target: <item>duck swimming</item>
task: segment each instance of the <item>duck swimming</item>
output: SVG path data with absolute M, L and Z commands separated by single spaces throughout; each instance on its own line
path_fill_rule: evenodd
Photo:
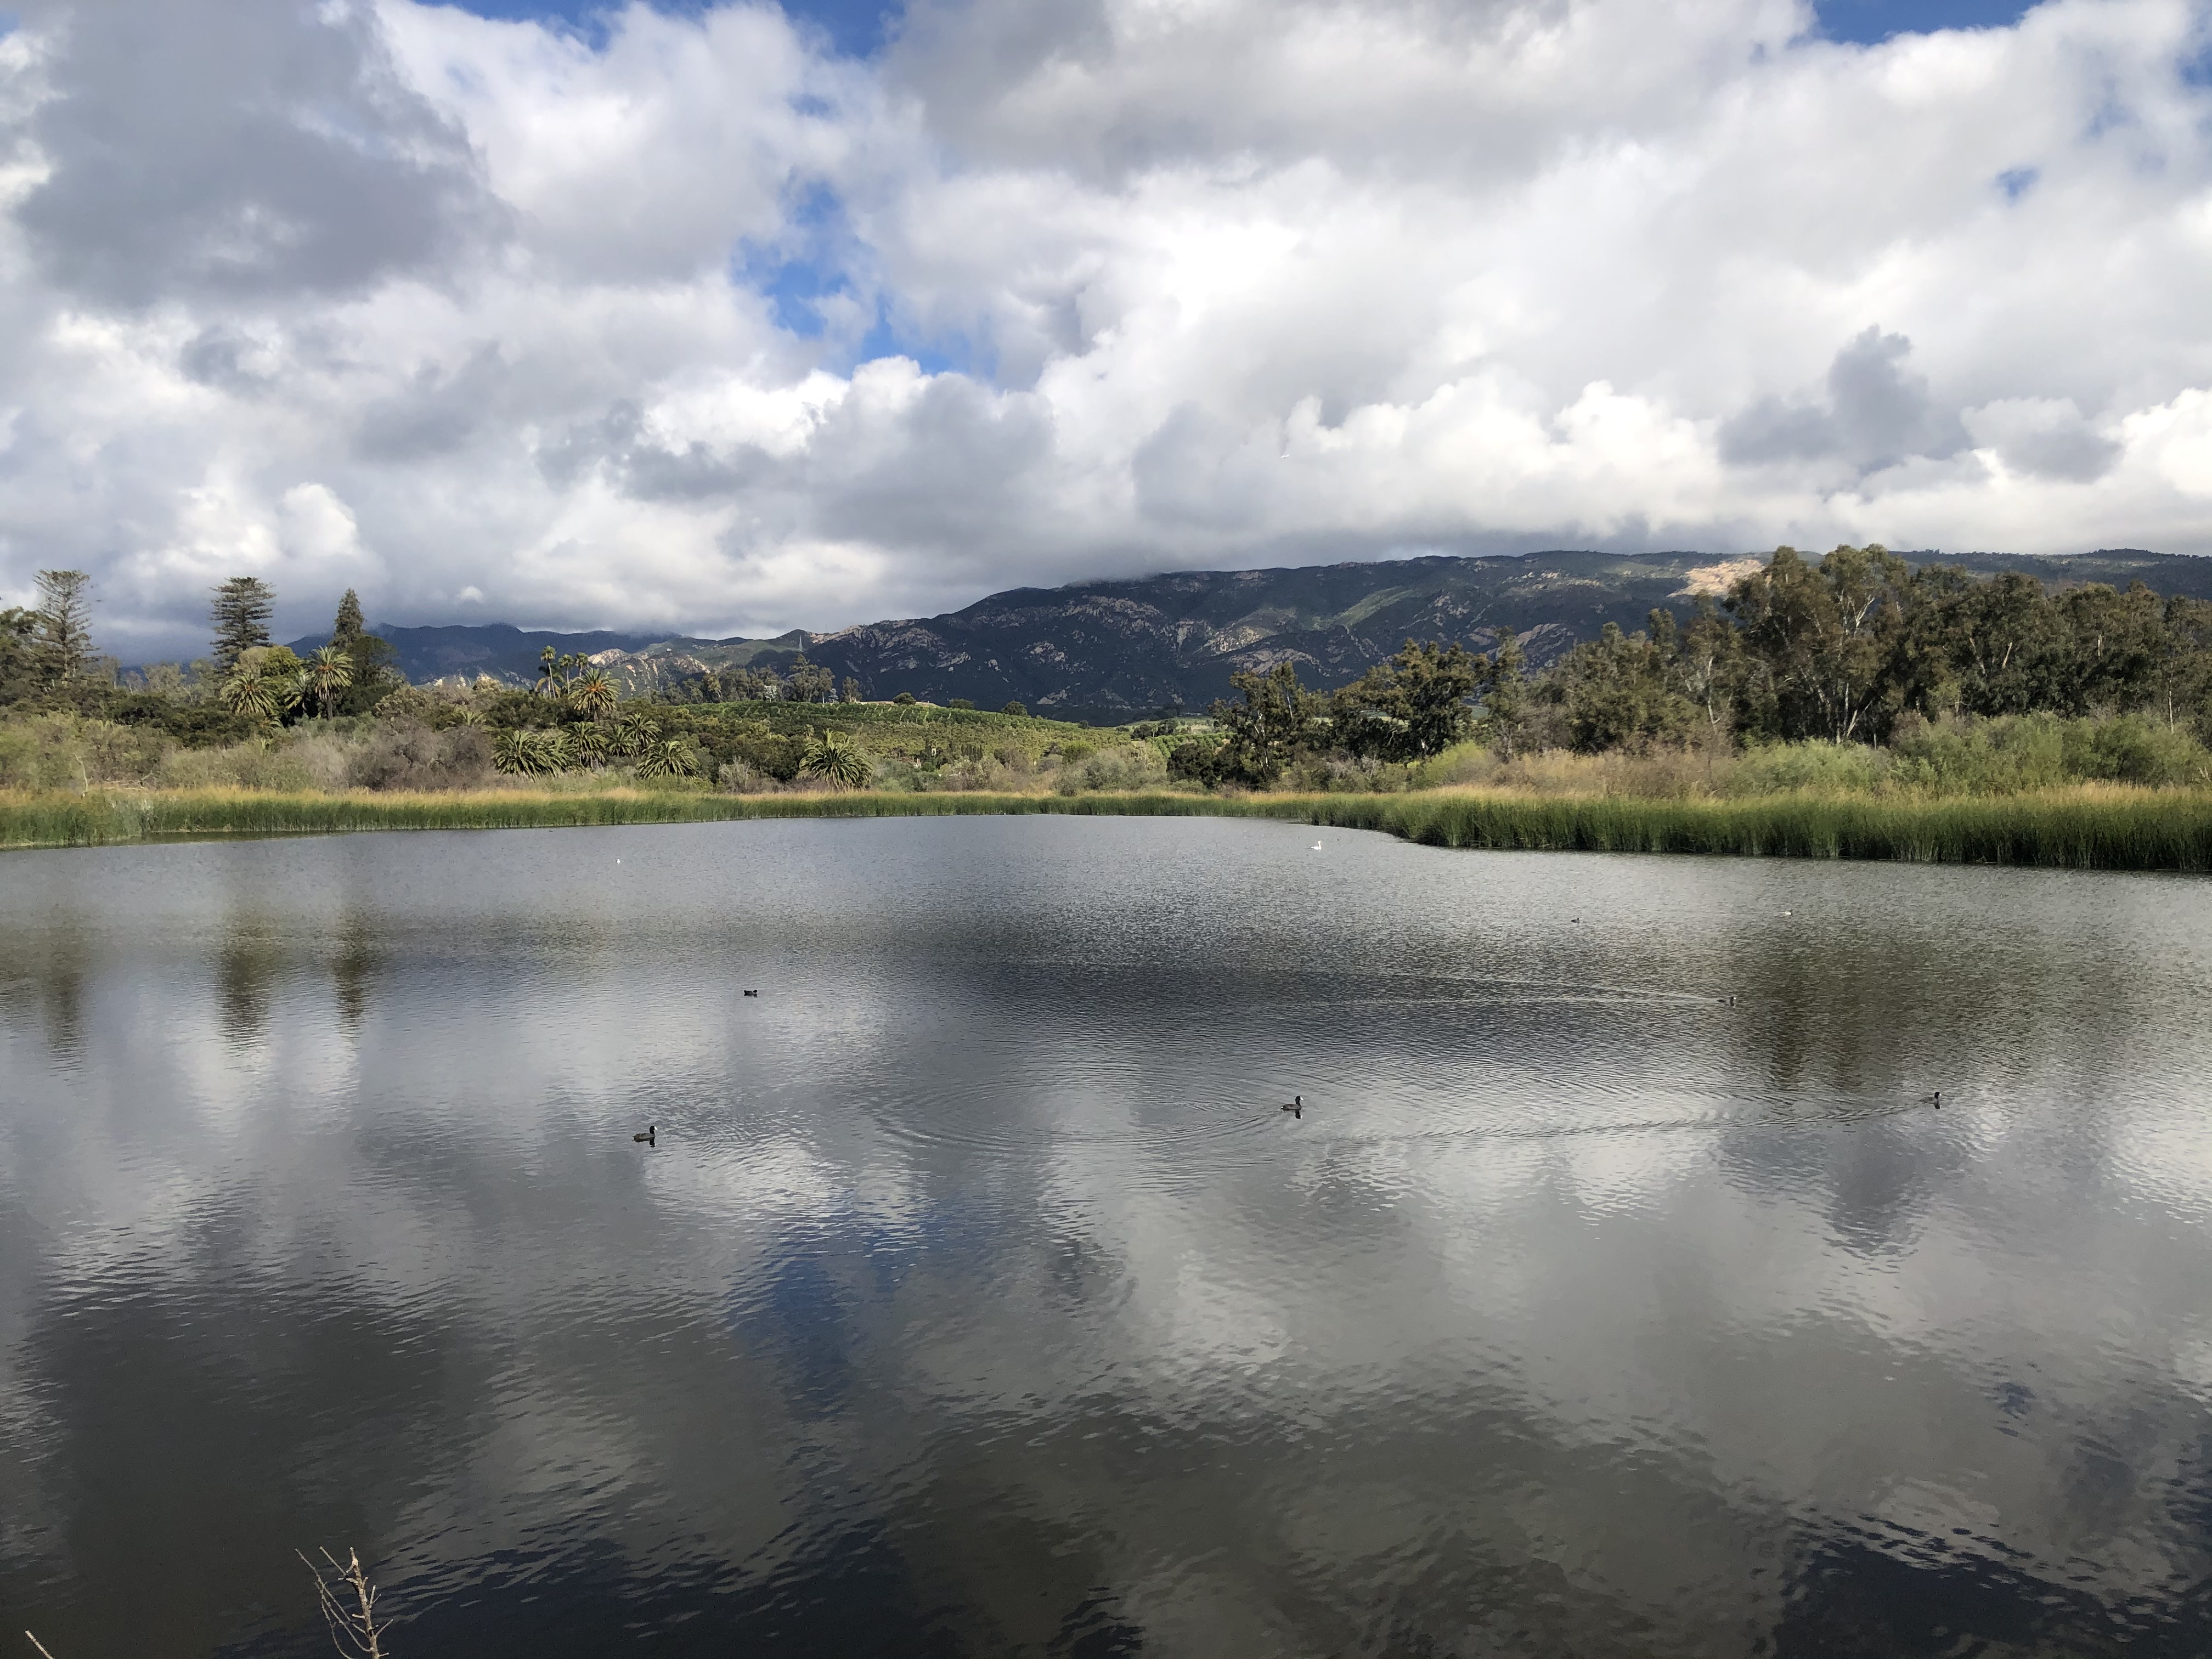
M 746 989 L 742 992 L 743 996 L 748 998 L 757 998 L 759 994 L 758 989 Z
M 1293 1102 L 1281 1105 L 1279 1110 L 1291 1114 L 1302 1121 L 1303 1109 L 1302 1095 L 1294 1096 Z
M 634 1142 L 649 1145 L 657 1145 L 657 1124 L 649 1126 L 647 1131 L 635 1133 L 633 1137 Z

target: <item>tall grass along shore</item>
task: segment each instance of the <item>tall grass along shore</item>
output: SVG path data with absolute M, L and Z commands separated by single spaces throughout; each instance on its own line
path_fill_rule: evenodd
M 2212 792 L 2082 786 L 1992 797 L 1869 798 L 1795 792 L 1749 798 L 1651 798 L 1446 787 L 1407 793 L 1226 795 L 1165 793 L 1060 794 L 883 791 L 754 795 L 631 790 L 576 793 L 525 789 L 419 793 L 131 790 L 0 793 L 0 848 L 73 847 L 232 836 L 254 836 L 366 830 L 547 828 L 772 818 L 1036 814 L 1262 817 L 1329 827 L 1377 830 L 1427 845 L 1466 848 L 1599 851 L 1966 863 L 2123 871 L 2212 872 Z

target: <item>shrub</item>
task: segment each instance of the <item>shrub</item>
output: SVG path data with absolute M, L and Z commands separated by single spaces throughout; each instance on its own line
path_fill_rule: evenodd
M 413 721 L 380 724 L 380 728 L 348 757 L 347 781 L 350 786 L 374 790 L 434 791 L 480 788 L 489 785 L 493 769 L 491 745 L 480 728 L 462 724 L 441 732 Z
M 185 750 L 165 757 L 154 781 L 167 788 L 236 788 L 303 793 L 319 787 L 313 770 L 292 750 L 270 743 L 250 742 L 220 750 Z
M 1983 720 L 1969 717 L 1923 723 L 1900 721 L 1893 743 L 1893 779 L 1902 787 L 1936 795 L 1998 794 L 2056 787 L 2065 780 L 2063 722 L 2047 715 Z
M 1803 742 L 1762 746 L 1751 750 L 1729 771 L 1724 789 L 1730 795 L 1756 796 L 1799 791 L 1831 794 L 1869 793 L 1882 781 L 1887 769 L 1883 755 L 1863 744 L 1811 740 Z
M 380 698 L 374 711 L 377 720 L 398 724 L 414 723 L 440 731 L 469 722 L 476 709 L 471 693 L 460 688 L 443 686 L 428 687 L 403 686 Z
M 2061 738 L 2066 772 L 2072 778 L 2121 781 L 2149 787 L 2201 787 L 2212 782 L 2212 755 L 2185 729 L 2153 724 L 2136 714 L 2109 720 L 2068 721 Z
M 1024 704 L 1017 700 L 1010 700 L 1002 707 L 1001 713 L 1007 715 L 1020 717 L 1026 717 L 1028 712 Z

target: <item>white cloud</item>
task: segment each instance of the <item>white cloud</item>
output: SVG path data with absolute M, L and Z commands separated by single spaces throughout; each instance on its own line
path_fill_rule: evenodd
M 940 609 L 1002 586 L 1170 567 L 1577 543 L 1743 549 L 1847 537 L 2040 552 L 2125 544 L 2211 552 L 2206 399 L 2212 395 L 2212 93 L 2187 70 L 2212 42 L 2189 0 L 2046 0 L 2016 27 L 1836 46 L 1790 0 L 1658 9 L 1631 0 L 919 0 L 879 60 L 838 59 L 765 6 L 619 15 L 602 42 L 407 1 L 110 0 L 48 0 L 0 44 L 1 595 L 21 597 L 38 567 L 80 563 L 99 576 L 104 642 L 126 656 L 191 645 L 204 588 L 234 571 L 264 574 L 304 628 L 353 584 L 379 618 L 435 621 L 459 605 L 526 623 L 771 631 Z

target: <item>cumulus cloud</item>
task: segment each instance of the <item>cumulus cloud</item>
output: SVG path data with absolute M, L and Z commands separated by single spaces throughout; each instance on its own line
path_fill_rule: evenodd
M 2212 41 L 2190 0 L 2045 0 L 2012 27 L 1903 36 L 1874 48 L 1825 40 L 1803 0 L 1728 0 L 1682 11 L 1620 0 L 912 0 L 879 55 L 854 60 L 767 4 L 612 12 L 592 34 L 397 0 L 37 0 L 0 50 L 0 599 L 58 562 L 95 572 L 104 644 L 128 658 L 191 647 L 207 587 L 235 573 L 270 580 L 304 628 L 353 584 L 381 620 L 494 613 L 526 623 L 765 632 L 939 610 L 999 587 L 1169 568 L 1560 544 L 1747 548 L 1845 538 L 2046 552 L 2118 544 L 2212 552 L 2206 399 L 2212 392 L 2212 90 L 2194 70 Z

